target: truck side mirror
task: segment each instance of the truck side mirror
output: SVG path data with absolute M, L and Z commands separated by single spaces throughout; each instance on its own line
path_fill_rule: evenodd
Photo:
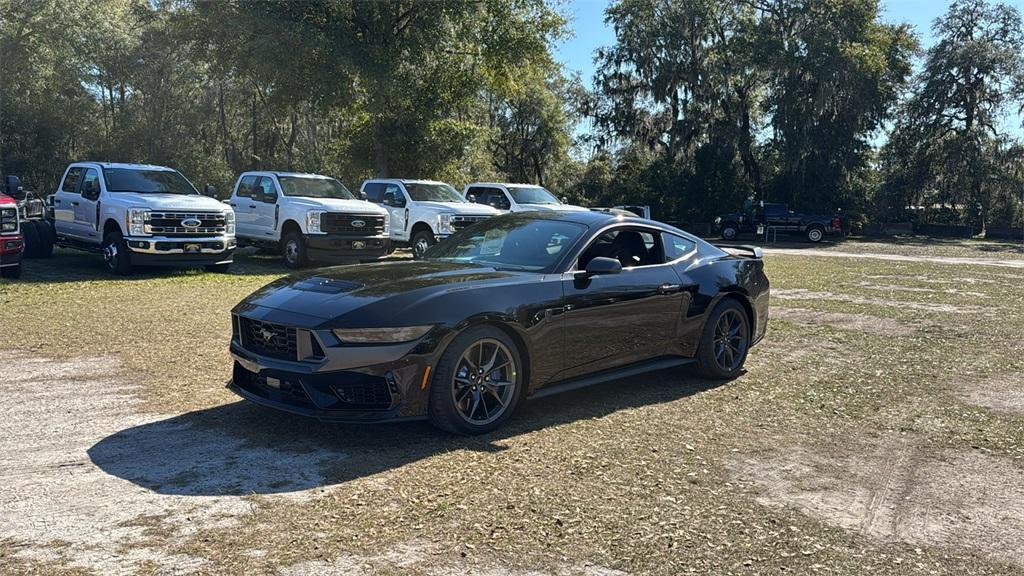
M 5 179 L 5 190 L 7 195 L 18 200 L 23 199 L 24 194 L 22 185 L 19 177 L 12 175 L 8 175 Z
M 216 193 L 216 188 L 211 184 L 206 184 L 203 191 L 203 195 L 213 198 L 216 198 L 217 194 Z
M 364 201 L 368 200 L 368 196 L 366 192 L 364 190 L 360 190 L 358 194 L 359 194 L 359 199 L 364 200 Z
M 471 203 L 477 203 L 477 199 L 475 194 L 468 194 L 467 196 L 467 200 Z

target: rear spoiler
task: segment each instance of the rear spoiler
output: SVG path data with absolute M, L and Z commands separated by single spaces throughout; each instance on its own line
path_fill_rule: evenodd
M 716 245 L 716 247 L 730 253 L 737 255 L 743 255 L 758 259 L 763 259 L 763 251 L 761 247 L 748 245 Z M 740 251 L 743 254 L 735 254 Z

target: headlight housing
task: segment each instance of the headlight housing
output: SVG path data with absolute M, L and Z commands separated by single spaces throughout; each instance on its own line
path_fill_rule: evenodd
M 307 234 L 323 234 L 321 227 L 321 216 L 326 211 L 320 210 L 312 210 L 307 212 L 306 219 Z
M 433 325 L 423 325 L 419 326 L 413 326 L 389 328 L 356 328 L 334 329 L 332 333 L 344 343 L 361 344 L 390 344 L 408 342 L 419 339 L 432 329 Z
M 454 214 L 448 213 L 443 213 L 438 215 L 438 232 L 441 234 L 451 234 L 455 231 L 452 226 L 452 222 Z
M 235 217 L 235 213 L 232 211 L 228 211 L 224 213 L 225 219 L 225 234 L 229 236 L 235 235 L 236 231 Z
M 146 230 L 146 225 L 151 217 L 151 212 L 149 209 L 135 208 L 129 208 L 127 212 L 127 227 L 129 236 L 146 236 L 150 235 Z
M 10 208 L 6 208 L 0 209 L 0 232 L 8 233 L 16 231 L 18 226 L 17 217 L 17 208 L 12 207 Z
M 384 215 L 383 235 L 389 235 L 390 231 L 390 212 Z

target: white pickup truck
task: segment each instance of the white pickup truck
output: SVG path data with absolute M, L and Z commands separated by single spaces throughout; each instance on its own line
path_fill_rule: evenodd
M 520 184 L 479 182 L 470 184 L 464 188 L 463 195 L 468 201 L 493 207 L 503 212 L 542 211 L 586 211 L 587 208 L 564 203 L 543 187 L 531 184 Z
M 364 181 L 360 190 L 362 197 L 387 209 L 391 216 L 391 242 L 396 245 L 409 245 L 412 249 L 414 258 L 420 258 L 427 249 L 438 241 L 469 225 L 499 214 L 497 209 L 467 202 L 451 185 L 439 181 L 396 179 L 375 179 Z
M 323 175 L 283 172 L 244 172 L 236 182 L 229 202 L 237 215 L 238 240 L 243 244 L 254 245 L 280 253 L 286 266 L 293 268 L 305 266 L 311 261 L 328 261 L 346 263 L 373 260 L 388 254 L 390 246 L 388 211 L 374 204 L 358 199 L 338 180 Z
M 98 162 L 77 162 L 69 165 L 52 200 L 56 245 L 102 253 L 108 269 L 117 275 L 128 275 L 135 265 L 180 266 L 201 266 L 212 272 L 226 272 L 232 263 L 235 247 L 235 216 L 232 210 L 215 199 L 213 187 L 207 185 L 204 196 L 180 173 L 170 168 L 160 166 Z

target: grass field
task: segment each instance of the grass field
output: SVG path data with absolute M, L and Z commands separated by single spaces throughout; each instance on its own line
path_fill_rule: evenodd
M 502 431 L 480 438 L 451 437 L 422 424 L 342 426 L 320 424 L 246 405 L 223 389 L 230 372 L 228 309 L 250 292 L 284 273 L 275 260 L 240 256 L 231 275 L 159 271 L 124 280 L 107 278 L 96 257 L 59 251 L 51 261 L 29 261 L 23 280 L 0 286 L 0 379 L 5 379 L 0 444 L 0 573 L 414 574 L 554 574 L 600 576 L 623 574 L 1024 574 L 1024 269 L 790 254 L 766 256 L 772 285 L 772 318 L 767 338 L 749 357 L 745 376 L 724 385 L 702 380 L 687 371 L 665 371 L 525 404 Z M 827 250 L 889 254 L 1017 259 L 1024 257 L 1013 245 L 847 243 Z

